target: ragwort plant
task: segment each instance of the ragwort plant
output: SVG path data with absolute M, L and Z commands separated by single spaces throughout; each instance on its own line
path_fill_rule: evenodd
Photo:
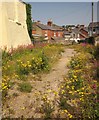
M 2 94 L 4 99 L 6 99 L 7 91 L 10 89 L 9 84 L 11 82 L 17 80 L 23 80 L 23 81 L 28 79 L 30 74 L 30 73 L 35 74 L 49 71 L 51 67 L 50 65 L 54 60 L 55 62 L 57 57 L 58 59 L 59 54 L 59 50 L 60 52 L 63 48 L 63 46 L 55 45 L 51 45 L 44 44 L 36 45 L 36 47 L 35 47 L 31 44 L 32 45 L 24 46 L 18 46 L 18 48 L 13 48 L 8 51 L 5 47 L 5 50 L 2 50 Z M 17 84 L 16 82 L 15 84 Z
M 41 53 L 38 58 L 34 58 L 34 56 L 31 61 L 31 71 L 35 74 L 42 71 L 49 71 L 50 65 L 49 64 L 49 60 L 47 56 L 43 53 Z
M 82 51 L 74 56 L 71 60 L 70 63 L 69 67 L 70 69 L 68 73 L 68 77 L 64 78 L 64 82 L 62 84 L 60 92 L 60 108 L 64 110 L 65 109 L 69 110 L 71 114 L 72 114 L 74 118 L 82 118 L 86 120 L 87 119 L 97 119 L 99 116 L 99 107 L 98 109 L 99 103 L 97 101 L 97 89 L 98 87 L 97 80 L 94 79 L 94 72 L 91 71 L 94 71 L 93 67 L 94 65 L 92 61 L 93 57 L 92 52 L 91 54 L 89 50 L 86 53 Z M 90 48 L 89 44 L 88 46 L 88 50 Z M 82 49 L 84 49 L 83 47 Z M 85 49 L 87 49 L 86 47 Z
M 45 120 L 48 120 L 52 118 L 52 114 L 54 111 L 54 102 L 48 99 L 47 96 L 43 96 L 42 100 L 43 102 L 42 107 L 41 108 L 45 116 L 44 115 Z

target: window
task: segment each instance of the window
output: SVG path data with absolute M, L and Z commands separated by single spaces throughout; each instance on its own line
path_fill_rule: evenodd
M 95 32 L 96 31 L 94 27 L 93 32 Z
M 45 31 L 45 36 L 47 36 L 47 31 Z
M 58 36 L 60 37 L 60 32 L 58 32 Z
M 56 33 L 54 31 L 54 36 L 56 36 Z

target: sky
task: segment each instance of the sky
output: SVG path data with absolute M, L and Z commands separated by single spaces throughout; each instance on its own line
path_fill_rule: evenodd
M 91 21 L 91 10 L 92 12 L 91 6 L 91 2 L 29 2 L 30 5 L 31 3 L 32 9 L 32 19 L 36 21 L 40 20 L 42 24 L 43 23 L 46 24 L 48 20 L 48 19 L 52 19 L 53 23 L 57 24 L 58 25 L 70 25 L 75 24 L 73 25 L 81 24 L 88 25 Z M 97 3 L 94 3 L 94 21 L 97 21 Z

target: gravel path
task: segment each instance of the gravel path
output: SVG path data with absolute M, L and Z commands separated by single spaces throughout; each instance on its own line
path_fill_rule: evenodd
M 42 81 L 35 82 L 35 88 L 38 89 L 36 90 L 41 92 L 44 93 L 48 90 L 50 90 L 58 92 L 58 87 L 63 80 L 63 76 L 66 75 L 66 74 L 68 71 L 67 65 L 69 61 L 74 54 L 74 50 L 72 49 L 66 49 L 64 53 L 63 53 L 61 58 L 53 67 L 49 74 L 45 74 L 41 76 L 41 79 Z M 52 93 L 50 97 L 51 99 L 52 97 Z

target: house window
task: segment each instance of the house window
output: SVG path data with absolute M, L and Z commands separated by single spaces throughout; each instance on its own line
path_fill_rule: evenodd
M 47 31 L 45 31 L 45 36 L 47 36 Z
M 93 32 L 95 32 L 95 29 L 93 29 Z
M 78 33 L 78 39 L 80 37 Z
M 60 33 L 58 31 L 58 35 L 60 38 Z
M 56 33 L 54 31 L 54 36 L 56 36 Z

